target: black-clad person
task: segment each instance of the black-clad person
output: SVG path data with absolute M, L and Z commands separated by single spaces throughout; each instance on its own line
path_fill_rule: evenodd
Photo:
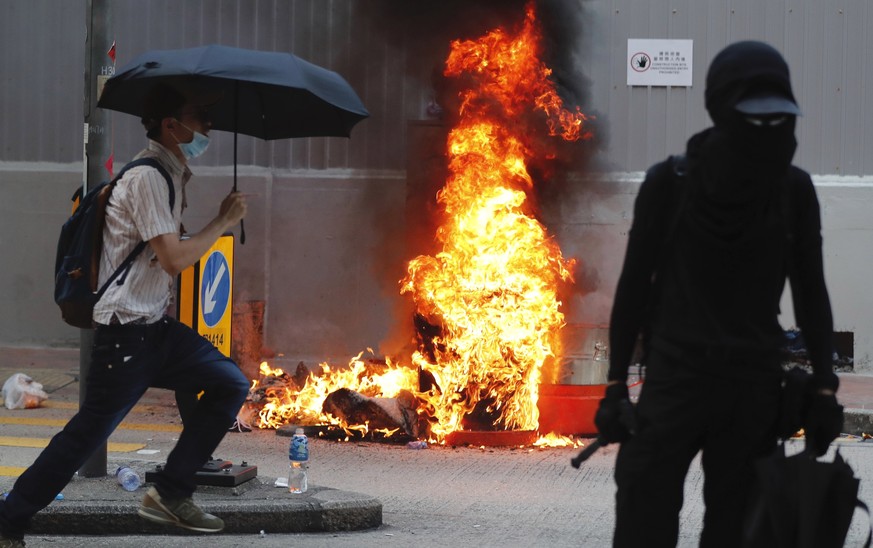
M 791 164 L 796 148 L 795 123 L 800 111 L 792 91 L 788 66 L 778 51 L 762 42 L 748 41 L 731 44 L 715 56 L 706 78 L 705 105 L 715 125 L 689 138 L 684 156 L 671 158 L 650 168 L 638 193 L 623 267 L 617 287 L 610 325 L 611 359 L 607 391 L 594 420 L 606 442 L 621 442 L 615 469 L 617 489 L 614 546 L 676 546 L 685 480 L 690 463 L 701 450 L 705 512 L 700 546 L 740 546 L 742 523 L 752 482 L 754 461 L 775 450 L 783 372 L 779 353 L 785 337 L 777 316 L 786 279 L 790 280 L 796 319 L 807 344 L 813 368 L 810 412 L 803 418 L 808 442 L 820 456 L 840 431 L 843 413 L 834 396 L 839 383 L 831 365 L 833 321 L 823 270 L 819 204 L 809 175 Z M 620 411 L 627 406 L 627 371 L 636 342 L 642 333 L 647 351 L 645 380 L 636 410 L 632 436 Z

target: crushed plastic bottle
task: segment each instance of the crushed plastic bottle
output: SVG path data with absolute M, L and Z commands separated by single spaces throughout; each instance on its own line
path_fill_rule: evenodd
M 129 467 L 119 467 L 116 471 L 116 479 L 119 485 L 126 491 L 134 491 L 139 488 L 141 484 L 141 480 L 138 474 Z

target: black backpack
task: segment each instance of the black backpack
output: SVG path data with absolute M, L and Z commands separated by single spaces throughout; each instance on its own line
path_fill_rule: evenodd
M 55 285 L 54 298 L 61 310 L 63 320 L 74 327 L 91 328 L 93 308 L 116 277 L 118 286 L 123 284 L 134 259 L 146 247 L 146 242 L 140 242 L 98 291 L 97 287 L 106 207 L 110 196 L 117 182 L 128 169 L 139 166 L 149 166 L 157 169 L 166 180 L 170 195 L 170 210 L 174 207 L 175 195 L 172 180 L 164 168 L 154 158 L 143 158 L 129 163 L 109 182 L 104 181 L 83 195 L 82 187 L 78 188 L 72 199 L 79 202 L 71 216 L 62 227 L 58 242 L 55 266 Z

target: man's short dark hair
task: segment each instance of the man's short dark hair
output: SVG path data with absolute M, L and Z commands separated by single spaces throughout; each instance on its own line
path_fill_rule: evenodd
M 175 116 L 178 111 L 186 104 L 187 99 L 183 93 L 171 85 L 164 83 L 158 83 L 148 92 L 144 100 L 143 111 L 141 121 L 147 132 L 148 138 L 157 138 L 160 134 L 160 129 L 161 121 L 165 118 Z
M 222 99 L 223 94 L 219 92 L 209 91 L 196 83 L 180 81 L 173 84 L 162 82 L 155 84 L 149 91 L 144 100 L 141 121 L 147 132 L 149 138 L 154 139 L 160 136 L 161 121 L 165 118 L 178 116 L 180 111 L 187 106 L 212 107 Z

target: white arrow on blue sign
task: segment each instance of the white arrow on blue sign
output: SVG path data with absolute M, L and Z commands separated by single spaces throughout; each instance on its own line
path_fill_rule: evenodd
M 220 251 L 214 251 L 208 258 L 203 268 L 200 297 L 202 315 L 207 326 L 211 328 L 218 324 L 224 316 L 227 308 L 230 296 L 230 274 L 226 258 Z

